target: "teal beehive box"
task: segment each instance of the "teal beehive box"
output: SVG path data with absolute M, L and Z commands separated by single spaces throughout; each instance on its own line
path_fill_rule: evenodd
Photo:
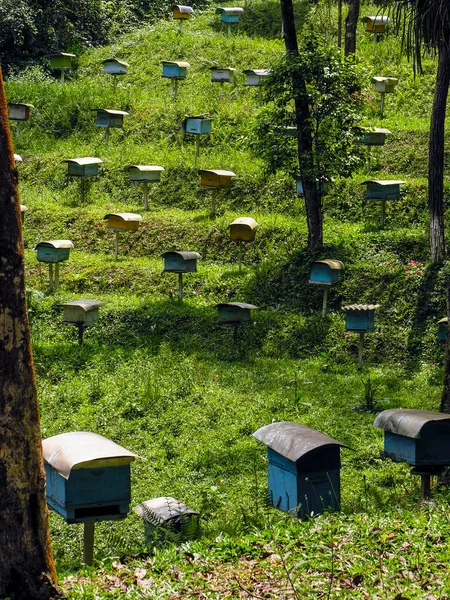
M 242 14 L 244 14 L 244 9 L 241 7 L 218 7 L 216 10 L 216 14 L 220 14 L 222 22 L 229 24 L 230 23 L 238 23 L 239 20 Z
M 268 485 L 271 504 L 278 509 L 300 518 L 322 514 L 325 510 L 340 510 L 340 448 L 345 445 L 324 434 L 294 422 L 285 421 L 261 427 L 252 435 L 268 447 Z
M 163 61 L 162 64 L 163 70 L 162 77 L 167 78 L 181 80 L 185 79 L 187 75 L 187 69 L 190 68 L 190 64 L 185 61 Z
M 248 86 L 259 86 L 265 77 L 269 76 L 270 70 L 264 69 L 249 69 L 244 71 L 244 75 L 246 76 L 246 80 L 245 85 Z
M 342 262 L 338 260 L 328 259 L 312 262 L 309 282 L 310 284 L 325 285 L 329 286 L 338 282 L 339 280 L 340 273 L 344 266 Z
M 128 169 L 131 182 L 142 183 L 144 200 L 144 209 L 148 211 L 148 184 L 160 182 L 161 174 L 165 169 L 161 166 L 151 165 L 131 165 Z
M 46 241 L 38 243 L 35 248 L 37 252 L 37 259 L 39 262 L 50 263 L 54 264 L 68 260 L 70 253 L 70 249 L 74 248 L 73 243 L 69 240 L 53 240 L 51 241 Z
M 75 177 L 84 178 L 98 175 L 99 171 L 99 165 L 103 163 L 101 159 L 93 157 L 83 157 L 81 158 L 67 159 L 62 162 L 68 163 L 67 164 L 68 169 L 67 174 L 70 177 Z
M 174 251 L 170 251 L 163 254 L 162 255 L 164 262 L 164 271 L 178 273 L 178 296 L 179 300 L 183 300 L 183 282 L 182 277 L 184 273 L 196 272 L 197 268 L 197 261 L 202 258 L 198 252 Z
M 345 327 L 347 331 L 362 332 L 366 332 L 373 331 L 375 327 L 375 311 L 380 305 L 366 305 L 360 304 L 358 305 L 349 305 L 342 308 L 346 313 Z
M 441 342 L 446 342 L 448 333 L 448 317 L 443 317 L 438 323 L 438 341 Z
M 359 127 L 355 129 L 355 134 L 354 143 L 369 146 L 381 146 L 385 144 L 386 138 L 387 135 L 391 135 L 391 133 L 388 129 L 382 128 L 372 128 L 374 129 L 366 128 Z
M 104 74 L 108 74 L 114 76 L 123 75 L 127 74 L 127 72 L 129 65 L 127 62 L 113 58 L 107 59 L 102 61 L 103 66 Z
M 182 124 L 182 131 L 185 133 L 189 133 L 197 135 L 207 135 L 211 134 L 212 124 L 212 119 L 207 117 L 204 115 L 198 115 L 185 118 Z
M 123 128 L 123 123 L 124 117 L 130 114 L 125 111 L 114 110 L 110 109 L 96 109 L 97 114 L 95 126 L 99 127 L 114 128 Z
M 217 305 L 218 311 L 218 324 L 225 325 L 238 325 L 243 323 L 247 323 L 251 321 L 251 310 L 257 308 L 257 307 L 251 304 L 239 302 L 229 302 L 227 303 L 221 303 Z
M 400 199 L 400 185 L 404 184 L 406 181 L 398 180 L 368 180 L 363 182 L 363 185 L 366 185 L 366 199 L 381 200 L 396 200 Z

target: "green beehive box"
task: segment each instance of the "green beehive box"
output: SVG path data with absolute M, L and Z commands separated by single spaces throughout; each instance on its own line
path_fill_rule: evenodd
M 164 271 L 169 272 L 184 273 L 197 271 L 197 260 L 201 259 L 201 255 L 196 252 L 174 251 L 170 251 L 162 254 L 164 261 Z
M 50 263 L 57 263 L 65 261 L 69 258 L 70 250 L 74 248 L 73 243 L 69 240 L 53 240 L 51 241 L 46 241 L 38 243 L 35 248 L 37 252 L 37 259 L 39 262 Z
M 96 109 L 97 114 L 95 126 L 99 127 L 118 128 L 123 128 L 123 122 L 124 116 L 129 116 L 129 113 L 125 111 L 114 110 L 110 109 Z
M 130 181 L 143 183 L 144 182 L 156 182 L 160 181 L 161 173 L 165 170 L 162 166 L 139 165 L 131 165 L 128 169 L 130 176 Z
M 404 184 L 406 181 L 398 180 L 368 180 L 362 183 L 366 186 L 366 199 L 377 200 L 396 200 L 400 199 L 400 185 Z
M 82 157 L 84 158 L 67 159 L 62 162 L 67 163 L 68 169 L 67 176 L 74 177 L 78 177 L 82 178 L 87 177 L 98 175 L 99 169 L 99 164 L 103 163 L 102 159 L 91 157 Z
M 251 304 L 238 302 L 230 302 L 228 303 L 222 303 L 217 305 L 218 311 L 218 324 L 231 325 L 237 325 L 251 321 L 251 310 L 257 308 L 257 307 Z
M 50 56 L 50 64 L 53 69 L 58 69 L 63 70 L 72 68 L 72 59 L 77 56 L 74 54 L 61 52 L 61 53 L 54 54 Z
M 382 128 L 375 128 L 371 129 L 359 127 L 355 129 L 355 133 L 354 144 L 357 144 L 371 146 L 381 146 L 385 144 L 386 139 L 386 135 L 390 135 L 391 133 L 388 129 Z

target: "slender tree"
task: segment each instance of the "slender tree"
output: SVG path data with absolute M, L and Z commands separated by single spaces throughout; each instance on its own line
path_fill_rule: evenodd
M 359 18 L 360 6 L 360 0 L 348 0 L 349 7 L 348 12 L 346 19 L 345 41 L 344 46 L 344 52 L 345 56 L 356 53 L 356 40 L 357 26 Z
M 61 596 L 56 586 L 56 577 L 49 536 L 38 404 L 25 299 L 24 262 L 19 201 L 17 185 L 17 173 L 15 168 L 2 75 L 0 70 L 0 352 L 0 598 L 13 598 L 17 600 L 47 600 Z

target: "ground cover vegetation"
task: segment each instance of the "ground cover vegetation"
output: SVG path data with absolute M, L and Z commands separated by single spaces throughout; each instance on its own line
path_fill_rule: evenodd
M 373 428 L 374 410 L 395 407 L 440 408 L 443 350 L 437 343 L 437 321 L 444 315 L 447 268 L 430 265 L 427 211 L 427 143 L 436 67 L 434 59 L 423 60 L 423 75 L 416 77 L 400 52 L 400 40 L 392 30 L 375 44 L 359 25 L 355 73 L 361 99 L 359 125 L 387 127 L 394 134 L 372 155 L 372 177 L 406 180 L 401 200 L 388 204 L 386 228 L 379 229 L 379 203 L 364 202 L 365 151 L 351 150 L 352 177 L 336 174 L 324 198 L 324 249 L 316 254 L 308 249 L 303 199 L 296 195 L 291 156 L 296 155 L 295 139 L 282 140 L 288 166 L 267 163 L 271 127 L 266 117 L 270 108 L 263 91 L 243 86 L 243 68 L 277 68 L 284 53 L 278 4 L 246 3 L 243 24 L 228 36 L 211 8 L 195 14 L 179 36 L 175 22 L 165 19 L 118 36 L 113 45 L 80 52 L 76 70 L 62 87 L 38 62 L 9 76 L 6 82 L 8 101 L 33 103 L 32 118 L 21 127 L 14 148 L 25 160 L 19 167 L 21 202 L 28 207 L 24 231 L 30 323 L 44 437 L 71 430 L 99 432 L 145 458 L 132 465 L 132 506 L 156 496 L 171 495 L 201 512 L 199 533 L 148 546 L 141 521 L 133 513 L 124 521 L 97 524 L 94 568 L 81 566 L 82 529 L 50 514 L 53 549 L 60 580 L 68 598 L 267 598 L 340 597 L 431 599 L 449 597 L 447 489 L 434 489 L 432 502 L 421 502 L 419 482 L 405 465 L 380 460 L 381 432 Z M 342 451 L 342 511 L 302 522 L 268 507 L 266 450 L 250 435 L 263 424 L 291 419 L 329 434 L 352 448 Z M 357 336 L 345 333 L 342 305 L 357 302 L 380 302 L 375 332 L 367 336 L 362 373 L 356 370 Z M 76 331 L 61 323 L 61 303 L 85 296 L 106 301 L 99 321 L 86 331 L 84 345 L 76 345 Z M 336 41 L 336 15 L 331 3 L 296 3 L 300 44 L 307 27 L 332 44 Z M 311 260 L 329 257 L 344 261 L 344 279 L 330 292 L 329 313 L 321 319 L 321 292 L 308 285 Z M 76 247 L 61 268 L 59 291 L 49 295 L 47 266 L 36 261 L 34 245 L 47 239 L 71 239 Z M 176 301 L 176 276 L 162 273 L 161 252 L 174 249 L 200 251 L 198 273 L 185 277 L 185 300 Z M 216 303 L 233 299 L 257 304 L 252 325 L 241 328 L 235 350 L 230 329 L 216 326 Z M 90 180 L 82 204 L 77 181 L 68 180 L 63 159 L 95 155 L 103 160 L 100 176 Z M 255 241 L 245 250 L 243 273 L 237 271 L 237 249 L 229 239 L 228 226 L 238 216 L 253 216 L 259 224 Z M 113 234 L 104 227 L 104 214 L 128 210 L 144 215 L 138 233 L 119 236 L 119 259 L 113 260 Z M 164 165 L 161 183 L 151 186 L 149 212 L 144 214 L 141 189 L 130 184 L 125 169 L 132 164 Z M 195 140 L 181 134 L 182 118 L 204 112 L 213 117 L 213 136 L 201 138 L 199 159 L 195 159 Z M 238 174 L 229 190 L 218 192 L 199 189 L 198 168 L 226 168 Z M 94 127 L 93 109 L 100 107 L 127 110 L 124 130 L 113 130 L 106 148 L 103 131 Z M 167 81 L 161 78 L 161 60 L 187 60 L 192 66 L 174 102 Z M 370 77 L 390 74 L 400 79 L 396 92 L 387 97 L 384 119 L 380 119 Z M 101 61 L 114 55 L 131 63 L 129 72 L 116 87 L 101 72 Z M 210 66 L 225 64 L 238 70 L 237 85 L 210 84 Z M 216 218 L 208 216 L 213 194 L 216 198 Z M 364 13 L 375 14 L 378 7 L 365 5 Z

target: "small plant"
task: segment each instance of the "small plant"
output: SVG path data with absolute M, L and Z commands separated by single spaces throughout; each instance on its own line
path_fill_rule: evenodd
M 373 413 L 379 410 L 378 402 L 375 397 L 377 389 L 373 384 L 373 383 L 369 374 L 367 380 L 362 379 L 364 390 L 362 401 L 355 407 L 358 411 Z

